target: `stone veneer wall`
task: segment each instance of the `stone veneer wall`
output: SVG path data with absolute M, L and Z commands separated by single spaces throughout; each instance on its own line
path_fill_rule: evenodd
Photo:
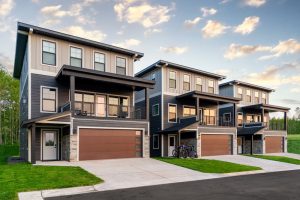
M 64 137 L 63 135 L 62 142 L 62 160 L 66 160 L 69 161 L 70 147 L 70 135 L 65 135 Z
M 254 140 L 253 143 L 253 153 L 256 154 L 262 154 L 263 152 L 263 141 L 261 140 Z M 245 140 L 244 152 L 242 153 L 249 154 L 251 153 L 251 140 Z
M 144 135 L 143 153 L 143 157 L 148 158 L 150 157 L 150 138 L 147 134 L 146 132 Z
M 77 161 L 77 146 L 78 148 L 77 134 L 74 134 L 70 136 L 70 141 L 69 139 L 70 143 L 70 152 L 69 161 Z

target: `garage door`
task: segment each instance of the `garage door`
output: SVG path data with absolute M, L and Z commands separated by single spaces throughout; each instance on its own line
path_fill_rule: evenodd
M 265 136 L 265 141 L 266 153 L 279 153 L 283 152 L 283 140 L 284 138 L 280 136 L 267 136 L 266 138 Z
M 204 156 L 224 155 L 231 155 L 232 153 L 232 135 L 228 135 L 222 134 L 218 135 L 208 134 L 202 134 L 201 137 L 201 155 Z
M 124 158 L 128 158 L 141 157 L 142 152 L 141 131 L 131 130 L 123 130 L 101 129 L 80 129 L 79 140 L 79 160 L 90 160 L 107 159 Z

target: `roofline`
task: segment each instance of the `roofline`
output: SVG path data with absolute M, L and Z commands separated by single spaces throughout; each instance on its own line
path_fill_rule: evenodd
M 164 65 L 177 68 L 180 69 L 193 72 L 212 77 L 217 78 L 220 80 L 222 80 L 226 78 L 226 76 L 220 75 L 218 74 L 205 71 L 190 67 L 167 61 L 163 60 L 160 60 L 147 67 L 134 75 L 137 77 L 140 77 L 149 72 L 153 71 L 155 69 L 153 68 L 164 66 Z
M 227 86 L 228 85 L 232 85 L 236 84 L 237 85 L 241 85 L 250 87 L 254 88 L 259 89 L 270 92 L 275 92 L 275 90 L 273 89 L 261 86 L 250 83 L 245 82 L 237 80 L 233 80 L 231 81 L 230 81 L 220 84 L 219 87 Z
M 287 107 L 277 106 L 278 105 L 265 104 L 261 103 L 259 104 L 255 104 L 242 107 L 243 110 L 243 108 L 245 109 L 253 107 L 264 108 L 264 109 L 275 110 L 286 112 L 287 112 L 291 109 Z

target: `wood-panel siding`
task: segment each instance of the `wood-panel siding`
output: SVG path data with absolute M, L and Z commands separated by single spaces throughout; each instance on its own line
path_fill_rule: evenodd
M 210 134 L 204 135 L 206 134 L 202 134 L 201 137 L 201 156 L 206 156 L 225 155 L 231 155 L 232 153 L 232 135 L 227 135 L 215 134 L 217 135 Z
M 282 153 L 284 148 L 284 143 L 283 145 L 284 137 L 278 136 L 266 136 L 265 139 L 265 149 L 266 153 Z

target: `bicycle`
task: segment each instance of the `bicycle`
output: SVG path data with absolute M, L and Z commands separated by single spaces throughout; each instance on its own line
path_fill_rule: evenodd
M 184 145 L 182 145 L 177 147 L 172 151 L 172 155 L 173 157 L 182 158 L 187 158 L 188 156 L 188 151 L 187 153 L 186 149 Z

